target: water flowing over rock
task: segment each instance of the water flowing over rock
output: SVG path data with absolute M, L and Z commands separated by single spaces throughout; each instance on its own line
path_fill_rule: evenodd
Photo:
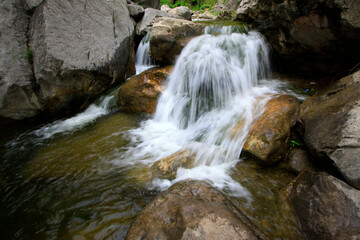
M 158 20 L 153 26 L 151 31 L 150 40 L 150 54 L 151 58 L 155 60 L 163 63 L 170 64 L 174 62 L 176 58 L 181 52 L 187 43 L 193 38 L 202 34 L 204 29 L 205 25 L 181 19 L 176 19 L 164 17 Z
M 22 119 L 36 116 L 43 108 L 39 102 L 38 98 L 34 90 L 34 81 L 31 66 L 32 62 L 32 51 L 27 44 L 27 34 L 30 17 L 26 13 L 26 7 L 24 1 L 14 0 L 0 2 L 0 116 L 6 118 L 21 120 Z
M 296 97 L 289 95 L 281 95 L 270 100 L 265 106 L 266 110 L 252 125 L 243 148 L 242 153 L 242 157 L 253 159 L 264 165 L 270 165 L 276 163 L 285 157 L 285 155 L 289 146 L 290 129 L 295 125 L 300 105 L 299 101 Z
M 333 166 L 337 169 L 350 185 L 360 189 L 360 116 L 360 71 L 359 71 L 332 84 L 312 97 L 309 98 L 302 104 L 299 118 L 299 122 L 303 129 L 304 133 L 304 140 L 306 145 L 314 156 L 324 164 L 329 166 Z
M 360 192 L 341 181 L 325 173 L 315 173 L 311 171 L 305 171 L 295 180 L 290 196 L 290 202 L 301 223 L 301 227 L 308 239 L 358 239 L 360 236 Z
M 137 239 L 221 239 L 231 240 L 236 239 L 268 239 L 247 217 L 228 200 L 225 196 L 205 182 L 187 181 L 183 182 L 179 182 L 168 190 L 159 194 L 149 205 L 144 208 L 132 225 L 125 238 L 126 240 Z
M 149 47 L 150 43 L 149 42 L 150 36 L 150 32 L 148 32 L 143 38 L 140 42 L 140 43 L 136 52 L 135 61 L 136 74 L 138 74 L 156 65 L 154 60 L 151 59 L 149 53 Z
M 158 98 L 163 90 L 163 86 L 172 69 L 171 65 L 166 67 L 158 67 L 147 70 L 142 73 L 131 78 L 124 83 L 119 90 L 117 94 L 117 99 L 118 105 L 121 110 L 126 111 L 140 113 L 147 113 L 151 114 L 155 112 Z
M 102 93 L 112 85 L 120 82 L 134 73 L 134 54 L 133 50 L 134 30 L 134 24 L 130 17 L 125 0 L 107 1 L 84 1 L 68 1 L 55 0 L 43 2 L 35 11 L 31 19 L 30 34 L 30 45 L 33 52 L 34 70 L 36 81 L 40 88 L 39 93 L 42 102 L 46 109 L 52 112 L 57 112 L 68 106 L 70 102 L 80 102 L 89 97 L 94 97 Z
M 237 11 L 237 19 L 250 24 L 264 34 L 273 48 L 274 52 L 274 58 L 277 68 L 288 72 L 312 75 L 316 74 L 335 75 L 342 71 L 352 69 L 360 60 L 360 47 L 358 43 L 360 40 L 360 2 L 357 0 L 331 0 L 325 1 L 309 0 L 307 1 L 295 0 L 290 1 L 245 0 L 241 2 Z

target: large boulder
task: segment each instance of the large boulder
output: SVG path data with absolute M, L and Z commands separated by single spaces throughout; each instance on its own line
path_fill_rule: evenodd
M 146 8 L 145 11 L 144 15 L 140 22 L 136 25 L 136 34 L 140 36 L 144 36 L 148 33 L 155 22 L 157 18 L 162 17 L 175 17 L 173 18 L 177 17 L 166 12 L 151 8 Z
M 149 50 L 151 58 L 155 60 L 166 64 L 170 64 L 174 62 L 176 58 L 181 52 L 187 43 L 193 38 L 202 34 L 206 25 L 182 19 L 177 19 L 165 17 L 161 18 L 153 25 L 150 36 L 150 46 Z
M 30 48 L 27 44 L 27 33 L 30 19 L 25 10 L 27 7 L 23 1 L 17 0 L 8 0 L 0 2 L 0 117 L 19 120 L 36 116 L 42 109 L 41 105 L 34 89 L 36 88 L 31 66 L 32 62 L 32 52 Z
M 301 224 L 301 228 L 307 239 L 322 239 L 326 240 L 337 239 L 360 239 L 360 191 L 356 190 L 345 183 L 325 173 L 315 173 L 311 171 L 306 171 L 299 175 L 293 185 L 290 195 L 290 199 L 291 205 L 298 217 Z
M 163 90 L 163 85 L 168 77 L 172 70 L 172 66 L 167 66 L 165 67 L 158 67 L 149 69 L 145 71 L 140 74 L 133 77 L 128 80 L 122 85 L 117 94 L 117 101 L 118 105 L 121 110 L 129 112 L 142 113 L 146 113 L 151 114 L 155 112 L 158 98 Z
M 325 1 L 313 0 L 294 0 L 290 1 L 286 0 L 242 0 L 237 11 L 237 19 L 250 24 L 264 34 L 273 48 L 274 52 L 274 59 L 278 69 L 285 71 L 311 75 L 317 74 L 322 75 L 336 74 L 344 70 L 353 68 L 360 60 L 360 46 L 358 43 L 360 40 L 360 1 L 356 0 L 329 0 Z
M 280 95 L 268 101 L 265 107 L 266 108 L 264 112 L 252 125 L 241 153 L 242 157 L 249 158 L 257 161 L 262 165 L 270 165 L 276 163 L 285 157 L 285 155 L 289 146 L 291 128 L 295 125 L 300 105 L 299 101 L 296 97 L 289 95 Z
M 299 119 L 299 126 L 301 126 L 304 136 L 304 140 L 306 145 L 316 159 L 326 165 L 335 167 L 350 185 L 360 189 L 360 94 L 360 71 L 359 71 L 336 82 L 308 99 L 302 104 Z
M 39 86 L 39 96 L 46 110 L 57 112 L 69 107 L 71 103 L 83 104 L 85 98 L 92 98 L 99 95 L 115 83 L 119 83 L 134 73 L 134 24 L 130 16 L 125 0 L 99 1 L 73 1 L 54 0 L 43 2 L 35 11 L 31 19 L 30 32 L 30 44 L 33 55 L 33 63 L 36 82 Z
M 124 238 L 128 240 L 137 239 L 215 239 L 229 240 L 238 239 L 267 239 L 267 237 L 251 223 L 249 219 L 222 194 L 205 182 L 189 181 L 184 181 L 176 184 L 166 191 L 161 193 L 147 206 L 140 213 Z
M 182 18 L 183 19 L 187 20 L 191 20 L 192 12 L 188 7 L 182 6 L 176 7 L 172 9 L 170 7 L 166 5 L 162 5 L 161 8 L 161 10 L 173 15 L 176 15 Z

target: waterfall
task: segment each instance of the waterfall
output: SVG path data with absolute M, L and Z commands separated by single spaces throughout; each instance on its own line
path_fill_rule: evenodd
M 155 66 L 155 62 L 150 58 L 149 53 L 149 46 L 150 32 L 148 32 L 146 36 L 144 36 L 139 45 L 136 53 L 135 62 L 136 74 L 138 74 L 150 68 Z
M 226 27 L 206 27 L 204 35 L 192 39 L 182 51 L 176 62 L 174 69 L 168 80 L 166 87 L 158 102 L 157 109 L 153 119 L 143 122 L 142 127 L 131 132 L 132 138 L 136 143 L 134 149 L 130 151 L 134 159 L 150 163 L 184 148 L 192 149 L 196 154 L 195 167 L 191 169 L 179 169 L 175 181 L 159 180 L 153 182 L 161 187 L 166 187 L 180 180 L 190 178 L 210 180 L 216 187 L 230 189 L 240 196 L 246 192 L 238 183 L 234 182 L 228 174 L 229 168 L 237 162 L 250 125 L 253 120 L 261 111 L 254 111 L 255 107 L 259 109 L 266 104 L 266 93 L 274 93 L 271 89 L 265 86 L 258 86 L 259 80 L 269 78 L 270 72 L 268 50 L 265 42 L 262 36 L 256 32 L 241 33 L 241 29 L 231 26 Z M 240 121 L 244 127 L 234 132 L 234 128 Z

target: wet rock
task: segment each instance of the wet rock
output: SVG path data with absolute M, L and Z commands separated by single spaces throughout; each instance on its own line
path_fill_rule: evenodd
M 194 22 L 181 19 L 177 19 L 165 17 L 159 19 L 153 26 L 150 36 L 150 49 L 149 49 L 151 58 L 157 61 L 167 64 L 173 63 L 176 58 L 181 52 L 181 51 L 189 41 L 193 38 L 202 34 L 205 26 L 204 24 Z
M 192 12 L 188 7 L 182 6 L 176 7 L 172 9 L 167 6 L 168 5 L 163 5 L 161 9 L 161 10 L 173 15 L 179 16 L 181 18 L 187 20 L 191 20 Z
M 311 165 L 309 161 L 308 156 L 306 151 L 302 149 L 296 149 L 291 152 L 288 158 L 289 158 L 287 162 L 284 162 L 281 167 L 291 172 L 298 174 L 304 170 L 310 167 Z
M 136 34 L 138 35 L 145 36 L 150 30 L 157 18 L 162 17 L 171 17 L 176 18 L 176 16 L 170 14 L 156 9 L 151 8 L 147 8 L 141 21 L 137 24 L 136 29 Z
M 27 14 L 25 9 L 27 8 L 26 4 L 22 1 L 18 0 L 10 0 L 0 2 L 0 117 L 19 120 L 35 116 L 43 109 L 35 92 L 34 87 L 33 75 L 31 66 L 32 62 L 32 49 L 27 46 L 27 34 L 30 18 Z
M 156 177 L 172 180 L 176 178 L 177 169 L 181 167 L 184 168 L 189 168 L 193 167 L 194 163 L 195 157 L 191 150 L 186 149 L 177 152 L 169 156 L 159 160 L 154 163 L 151 167 L 151 171 L 153 176 Z
M 281 95 L 269 100 L 265 107 L 266 109 L 264 113 L 252 124 L 241 154 L 243 158 L 252 159 L 257 161 L 263 165 L 270 165 L 278 162 L 284 157 L 289 146 L 290 129 L 295 125 L 299 107 L 299 101 L 296 97 L 289 95 Z
M 142 18 L 144 15 L 145 11 L 143 7 L 135 4 L 128 4 L 128 9 L 131 17 L 137 22 L 139 22 Z
M 360 189 L 360 95 L 360 71 L 359 71 L 336 82 L 317 94 L 309 98 L 302 104 L 299 119 L 299 125 L 303 127 L 304 140 L 306 145 L 314 156 L 316 161 L 329 166 L 334 166 L 346 180 L 351 185 Z
M 172 70 L 171 65 L 166 67 L 160 67 L 152 68 L 143 72 L 142 73 L 131 78 L 122 85 L 117 94 L 117 102 L 120 109 L 124 111 L 140 113 L 147 113 L 151 114 L 155 112 L 158 98 L 163 90 L 162 86 L 165 82 Z
M 30 45 L 33 53 L 34 71 L 36 82 L 39 86 L 39 96 L 46 110 L 54 113 L 64 111 L 76 103 L 80 106 L 86 99 L 98 96 L 115 83 L 119 83 L 134 73 L 134 53 L 133 49 L 134 31 L 134 24 L 129 14 L 125 0 L 107 1 L 75 1 L 71 2 L 59 0 L 45 1 L 35 11 L 31 19 L 30 32 Z
M 305 171 L 295 180 L 290 196 L 290 201 L 292 206 L 300 221 L 302 230 L 309 239 L 359 239 L 360 235 L 360 192 L 341 181 L 325 173 L 315 173 L 311 171 Z
M 334 0 L 323 1 L 313 0 L 304 1 L 298 0 L 289 1 L 283 0 L 243 0 L 239 5 L 236 18 L 247 23 L 264 34 L 274 51 L 274 59 L 281 70 L 289 72 L 295 72 L 311 76 L 336 74 L 346 69 L 352 69 L 360 60 L 360 47 L 358 43 L 360 39 L 360 14 L 358 10 L 360 7 L 360 2 L 356 0 L 344 0 L 346 1 Z
M 191 181 L 184 181 L 176 184 L 166 191 L 159 194 L 149 205 L 144 208 L 130 228 L 125 239 L 129 240 L 134 239 L 230 239 L 268 239 L 265 235 L 253 225 L 247 217 L 228 200 L 225 196 L 205 182 Z

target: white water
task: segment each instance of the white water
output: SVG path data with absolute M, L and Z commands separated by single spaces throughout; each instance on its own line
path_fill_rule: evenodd
M 192 149 L 196 154 L 195 167 L 191 169 L 178 169 L 177 177 L 174 181 L 155 179 L 152 184 L 162 190 L 179 181 L 188 178 L 210 181 L 214 186 L 226 190 L 237 196 L 248 196 L 247 191 L 238 183 L 231 179 L 228 172 L 239 160 L 240 153 L 251 122 L 260 114 L 270 94 L 276 93 L 272 88 L 257 85 L 259 80 L 269 77 L 269 63 L 267 47 L 261 35 L 255 31 L 247 34 L 235 32 L 229 27 L 220 28 L 207 28 L 205 32 L 221 34 L 216 36 L 205 34 L 190 41 L 179 57 L 165 89 L 159 100 L 154 118 L 143 122 L 141 127 L 130 132 L 133 145 L 124 155 L 114 162 L 118 164 L 132 164 L 139 162 L 150 165 L 154 162 L 181 149 Z M 231 131 L 240 120 L 245 126 L 240 130 L 234 133 Z
M 150 58 L 149 53 L 149 44 L 150 32 L 148 32 L 146 36 L 144 36 L 139 45 L 136 53 L 135 62 L 136 74 L 138 74 L 150 68 L 155 66 L 155 62 Z

